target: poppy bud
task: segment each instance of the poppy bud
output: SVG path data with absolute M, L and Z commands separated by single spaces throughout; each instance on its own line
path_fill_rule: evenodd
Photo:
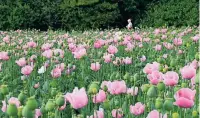
M 52 96 L 55 96 L 57 93 L 56 88 L 52 88 L 51 93 Z
M 16 105 L 14 104 L 9 104 L 7 110 L 7 114 L 10 116 L 16 116 L 18 111 Z
M 150 87 L 150 85 L 149 84 L 145 84 L 143 85 L 142 86 L 142 91 L 146 93 Z

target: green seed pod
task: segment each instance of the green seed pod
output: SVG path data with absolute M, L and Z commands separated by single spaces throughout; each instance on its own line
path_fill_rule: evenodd
M 23 103 L 23 102 L 26 98 L 26 96 L 22 91 L 18 96 L 19 101 L 22 103 Z
M 157 98 L 155 104 L 156 109 L 162 109 L 163 105 L 163 99 L 159 98 Z
M 135 74 L 134 75 L 134 81 L 135 83 L 138 79 L 139 81 L 139 74 L 137 73 Z
M 165 89 L 165 84 L 161 82 L 157 84 L 157 87 L 159 91 L 164 91 Z
M 45 106 L 45 110 L 47 111 L 51 111 L 55 108 L 55 104 L 53 99 L 49 99 Z
M 3 95 L 7 95 L 9 93 L 9 89 L 8 89 L 7 85 L 2 85 L 1 88 L 1 92 Z
M 51 93 L 52 96 L 55 96 L 57 93 L 57 89 L 56 88 L 52 88 Z
M 22 116 L 23 116 L 27 118 L 33 118 L 34 114 L 35 113 L 31 110 L 27 108 L 29 107 L 25 106 L 22 111 Z
M 150 87 L 150 85 L 149 84 L 145 84 L 143 85 L 142 86 L 142 91 L 146 93 Z
M 45 107 L 44 103 L 40 109 L 41 113 L 44 114 L 46 113 Z
M 10 116 L 17 116 L 18 110 L 15 104 L 9 104 L 7 110 L 7 114 Z
M 200 70 L 199 70 L 195 78 L 195 83 L 198 84 L 199 84 L 200 76 Z
M 23 106 L 20 106 L 18 109 L 18 117 L 22 117 L 22 114 Z
M 172 118 L 180 118 L 178 113 L 176 112 L 172 114 Z
M 176 65 L 176 62 L 173 58 L 170 62 L 170 66 L 173 67 L 177 66 Z
M 91 94 L 96 94 L 98 92 L 99 88 L 99 86 L 97 82 L 92 82 L 89 87 L 88 93 Z
M 62 95 L 60 96 L 56 99 L 56 104 L 59 106 L 63 106 L 65 102 L 65 100 L 63 96 Z
M 193 111 L 192 113 L 192 117 L 194 118 L 198 118 L 199 116 L 197 111 Z
M 124 80 L 129 80 L 130 78 L 130 74 L 128 72 L 123 76 Z
M 111 105 L 109 100 L 107 100 L 103 102 L 103 107 L 105 110 L 109 110 Z
M 32 97 L 28 98 L 28 101 L 26 103 L 26 107 L 31 110 L 35 110 L 38 106 L 38 104 L 35 98 L 36 97 Z
M 169 111 L 173 109 L 173 104 L 172 99 L 169 99 L 165 98 L 168 99 L 164 102 L 164 106 L 163 104 L 165 110 Z
M 183 88 L 187 88 L 187 83 L 182 83 L 181 86 Z
M 148 89 L 147 94 L 149 97 L 156 97 L 158 94 L 157 88 L 154 86 L 152 86 Z
M 200 59 L 200 57 L 199 53 L 196 53 L 195 55 L 195 59 L 198 60 Z

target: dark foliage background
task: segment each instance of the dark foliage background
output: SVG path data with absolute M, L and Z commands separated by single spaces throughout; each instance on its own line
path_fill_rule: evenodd
M 134 26 L 148 26 L 159 27 L 164 25 L 171 26 L 179 26 L 198 25 L 198 0 L 0 0 L 0 30 L 19 29 L 33 29 L 47 30 L 49 28 L 55 29 L 76 30 L 98 29 L 111 28 L 122 28 L 126 26 L 128 18 L 131 18 Z

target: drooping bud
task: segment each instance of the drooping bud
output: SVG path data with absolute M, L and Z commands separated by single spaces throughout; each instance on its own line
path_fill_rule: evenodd
M 60 96 L 56 99 L 56 104 L 59 106 L 63 106 L 65 102 L 65 100 L 63 96 L 62 95 Z

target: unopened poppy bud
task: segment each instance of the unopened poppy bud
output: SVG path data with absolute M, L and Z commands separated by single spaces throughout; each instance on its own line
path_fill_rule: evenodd
M 89 94 L 96 94 L 98 92 L 99 88 L 99 86 L 97 82 L 92 82 L 89 87 L 89 91 L 88 89 Z

